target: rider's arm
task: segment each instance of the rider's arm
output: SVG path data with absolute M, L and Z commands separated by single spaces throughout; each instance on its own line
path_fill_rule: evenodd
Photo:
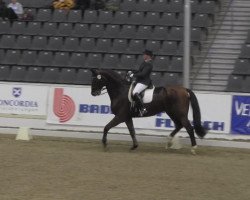
M 150 64 L 146 64 L 143 69 L 142 71 L 135 72 L 134 75 L 136 77 L 140 77 L 141 78 L 146 76 L 151 73 L 152 69 L 152 65 Z

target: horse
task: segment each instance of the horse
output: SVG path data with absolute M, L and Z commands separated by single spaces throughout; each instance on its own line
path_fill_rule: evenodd
M 161 112 L 165 112 L 175 124 L 175 129 L 170 133 L 168 145 L 170 147 L 177 132 L 184 127 L 189 135 L 191 142 L 191 152 L 195 154 L 195 150 L 197 147 L 194 131 L 194 129 L 199 138 L 203 138 L 206 134 L 206 129 L 201 124 L 201 114 L 199 104 L 196 96 L 192 90 L 179 86 L 167 86 L 163 87 L 156 87 L 154 91 L 152 101 L 144 105 L 147 110 L 146 115 L 142 117 L 147 117 L 155 115 Z M 138 148 L 138 143 L 136 137 L 132 118 L 136 117 L 132 111 L 131 113 L 131 103 L 129 100 L 128 95 L 130 84 L 128 81 L 115 71 L 108 69 L 91 69 L 92 74 L 91 89 L 91 96 L 97 96 L 101 95 L 103 90 L 106 89 L 111 101 L 111 111 L 116 116 L 104 127 L 102 141 L 104 147 L 107 147 L 107 135 L 109 130 L 121 123 L 125 122 L 131 136 L 133 143 L 131 150 Z M 193 127 L 188 119 L 189 103 L 191 105 L 193 112 Z

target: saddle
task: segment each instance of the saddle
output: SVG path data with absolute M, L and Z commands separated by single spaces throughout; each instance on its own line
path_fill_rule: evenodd
M 140 93 L 140 95 L 142 99 L 143 103 L 150 103 L 152 101 L 154 92 L 155 86 L 151 83 L 148 88 L 144 90 L 144 91 Z M 130 86 L 130 88 L 128 94 L 128 98 L 131 103 L 135 103 L 134 102 L 132 95 L 132 92 L 136 84 L 136 83 L 137 82 L 133 81 Z

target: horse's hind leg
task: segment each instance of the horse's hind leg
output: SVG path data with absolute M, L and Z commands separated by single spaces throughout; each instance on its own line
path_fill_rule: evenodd
M 191 147 L 191 152 L 194 154 L 196 154 L 195 149 L 197 148 L 196 141 L 194 133 L 194 130 L 191 124 L 187 118 L 186 118 L 182 120 L 182 125 L 184 126 L 188 133 L 190 137 L 192 148 Z
M 116 126 L 122 122 L 119 118 L 115 116 L 109 123 L 105 126 L 103 134 L 102 142 L 105 148 L 107 145 L 107 134 L 110 129 Z
M 131 118 L 125 122 L 127 126 L 130 133 L 131 137 L 133 141 L 133 147 L 132 145 L 131 150 L 133 150 L 137 148 L 138 146 L 137 140 L 135 135 L 135 131 L 132 118 Z
M 174 142 L 174 137 L 176 134 L 181 128 L 182 127 L 178 127 L 174 129 L 174 132 L 173 130 L 169 136 L 168 140 L 167 141 L 166 149 L 170 148 L 173 144 L 174 143 L 173 140 Z
M 166 149 L 172 146 L 173 144 L 173 139 L 177 132 L 179 132 L 182 127 L 183 127 L 181 123 L 177 121 L 174 120 L 175 126 L 175 128 L 170 134 L 167 142 Z

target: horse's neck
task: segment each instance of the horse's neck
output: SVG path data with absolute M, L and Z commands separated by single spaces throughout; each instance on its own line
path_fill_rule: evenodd
M 107 80 L 106 88 L 111 100 L 116 99 L 116 98 L 121 96 L 125 92 L 126 88 L 126 86 L 123 81 L 121 77 L 120 77 L 116 74 L 113 73 L 113 71 L 102 71 L 103 75 Z
M 122 95 L 126 89 L 126 87 L 120 82 L 115 81 L 111 81 L 106 87 L 111 100 L 112 100 Z

